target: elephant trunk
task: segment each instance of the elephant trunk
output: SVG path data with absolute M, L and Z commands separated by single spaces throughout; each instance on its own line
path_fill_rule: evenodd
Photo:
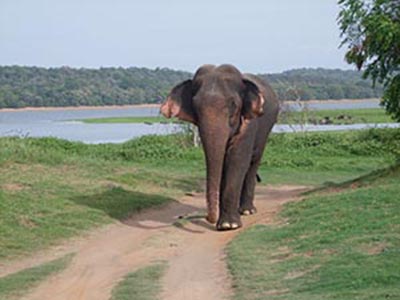
M 204 123 L 199 126 L 200 135 L 203 147 L 205 153 L 207 173 L 206 179 L 207 183 L 206 182 L 207 214 L 207 220 L 211 223 L 216 223 L 218 218 L 218 208 L 220 193 L 220 188 L 227 142 L 229 134 L 228 128 L 214 124 L 209 124 L 205 125 Z

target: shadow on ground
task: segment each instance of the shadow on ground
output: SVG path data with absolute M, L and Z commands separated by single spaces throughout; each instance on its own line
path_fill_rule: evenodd
M 151 230 L 174 226 L 182 230 L 189 231 L 193 233 L 202 233 L 205 231 L 189 229 L 188 223 L 195 224 L 209 230 L 214 230 L 214 227 L 205 221 L 205 214 L 200 207 L 204 199 L 191 197 L 195 203 L 199 203 L 199 206 L 179 202 L 172 198 L 157 194 L 149 194 L 126 190 L 121 187 L 113 187 L 100 193 L 75 197 L 71 199 L 75 203 L 89 207 L 96 210 L 101 210 L 110 217 L 130 226 Z

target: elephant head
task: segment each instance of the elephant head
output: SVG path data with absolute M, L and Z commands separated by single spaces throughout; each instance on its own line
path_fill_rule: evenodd
M 212 65 L 204 65 L 198 69 L 192 80 L 187 80 L 174 87 L 165 101 L 161 106 L 161 112 L 166 118 L 174 117 L 190 122 L 198 126 L 199 132 L 206 158 L 207 178 L 206 192 L 208 213 L 207 220 L 212 223 L 217 222 L 220 187 L 225 155 L 229 142 L 250 120 L 259 116 L 263 113 L 264 99 L 256 84 L 242 75 L 236 68 L 230 65 L 222 65 L 217 67 Z

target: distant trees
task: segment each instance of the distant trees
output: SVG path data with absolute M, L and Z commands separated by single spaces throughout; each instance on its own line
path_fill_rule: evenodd
M 143 68 L 111 68 L 89 69 L 74 69 L 66 67 L 49 69 L 34 67 L 6 66 L 0 68 L 0 107 L 48 106 L 113 105 L 152 103 L 159 102 L 161 98 L 165 97 L 171 86 L 178 82 L 186 79 L 192 75 L 190 73 L 165 69 L 150 70 Z
M 18 66 L 2 66 L 0 70 L 0 108 L 10 107 L 15 108 L 29 106 L 77 106 L 88 105 L 92 106 L 152 103 L 158 103 L 163 100 L 174 85 L 192 76 L 190 73 L 163 68 L 152 70 L 145 68 L 123 68 L 75 69 L 67 67 L 55 68 L 24 67 Z M 358 72 L 352 71 L 317 69 L 299 69 L 276 74 L 267 74 L 259 75 L 269 80 L 281 99 L 295 100 L 299 98 L 302 100 L 317 99 L 368 98 L 381 96 L 382 89 L 379 85 L 376 89 L 371 88 L 371 82 L 363 80 Z
M 342 34 L 342 45 L 348 45 L 348 50 L 345 57 L 348 63 L 356 65 L 358 69 L 364 69 L 364 78 L 371 78 L 374 83 L 378 82 L 384 85 L 384 91 L 382 103 L 388 112 L 396 119 L 400 122 L 400 0 L 338 0 L 341 7 L 339 18 L 339 23 Z
M 334 70 L 320 68 L 314 69 L 305 69 L 289 70 L 279 74 L 266 74 L 261 76 L 270 82 L 277 93 L 280 99 L 295 100 L 299 97 L 302 100 L 307 100 L 318 99 L 322 100 L 333 99 L 350 99 L 379 98 L 382 94 L 382 88 L 379 84 L 375 88 L 371 88 L 371 81 L 363 80 L 360 73 L 355 71 L 334 69 Z

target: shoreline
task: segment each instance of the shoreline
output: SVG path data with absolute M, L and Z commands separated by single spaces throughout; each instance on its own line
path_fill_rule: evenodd
M 368 98 L 366 99 L 336 99 L 316 100 L 308 100 L 300 101 L 301 103 L 306 104 L 311 104 L 330 103 L 348 103 L 367 102 L 376 102 L 378 103 L 382 100 L 378 98 Z M 294 104 L 298 102 L 294 100 L 283 100 L 285 101 L 281 101 L 281 103 Z
M 158 108 L 162 104 L 131 104 L 127 105 L 118 105 L 96 106 L 75 106 L 53 107 L 35 107 L 13 108 L 1 108 L 0 112 L 6 112 L 29 111 L 50 111 L 73 110 L 97 110 L 101 109 L 102 110 L 116 109 L 139 108 Z M 346 99 L 324 100 L 315 100 L 301 101 L 302 104 L 331 103 L 355 103 L 364 101 L 375 102 L 379 103 L 381 99 L 373 98 L 368 99 Z M 298 101 L 289 100 L 280 102 L 286 104 L 293 104 Z
M 93 110 L 100 109 L 102 110 L 115 109 L 138 108 L 156 108 L 160 107 L 161 104 L 130 104 L 128 105 L 118 105 L 96 106 L 70 106 L 50 107 L 52 106 L 46 107 L 34 107 L 12 108 L 2 108 L 1 107 L 0 112 L 7 112 L 28 111 L 50 111 L 73 110 Z

